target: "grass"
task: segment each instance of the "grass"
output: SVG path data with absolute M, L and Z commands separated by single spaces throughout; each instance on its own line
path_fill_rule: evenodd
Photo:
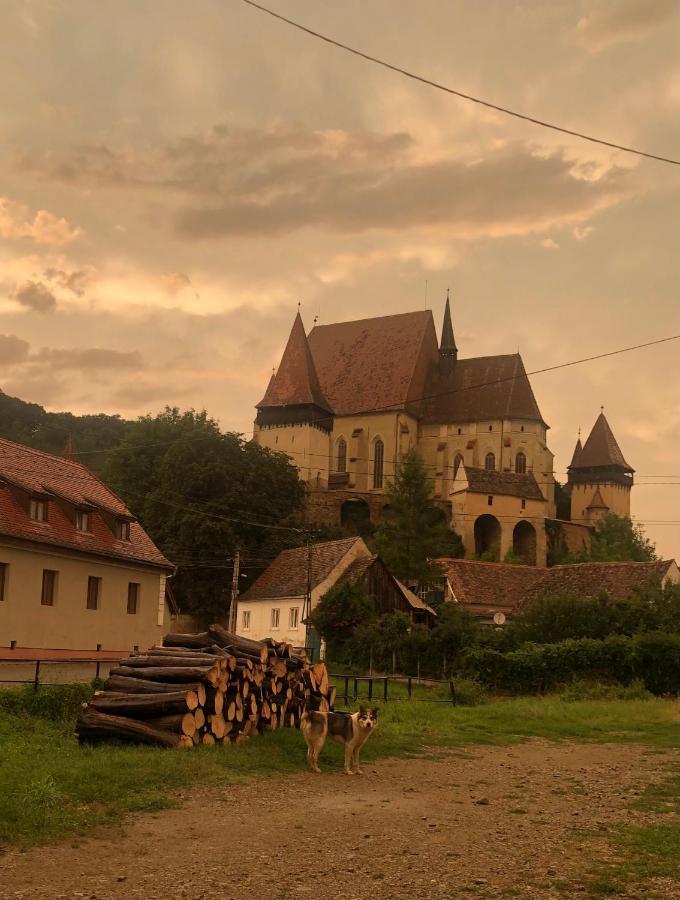
M 256 738 L 238 747 L 200 747 L 186 753 L 125 745 L 79 746 L 73 736 L 73 723 L 86 689 L 68 688 L 0 692 L 0 844 L 30 845 L 88 831 L 98 826 L 120 824 L 125 813 L 142 810 L 160 810 L 178 802 L 178 793 L 193 786 L 219 787 L 269 776 L 304 771 L 304 752 L 300 734 L 287 729 Z M 414 755 L 426 748 L 481 744 L 506 745 L 537 737 L 555 741 L 636 742 L 660 749 L 675 746 L 677 726 L 673 703 L 666 701 L 588 701 L 565 704 L 557 697 L 504 700 L 473 707 L 454 707 L 448 704 L 394 702 L 381 708 L 379 729 L 361 756 L 365 762 L 388 756 Z M 324 751 L 325 769 L 341 769 L 342 748 L 330 743 Z

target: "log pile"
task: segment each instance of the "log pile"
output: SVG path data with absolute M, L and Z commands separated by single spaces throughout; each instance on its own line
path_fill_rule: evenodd
M 111 669 L 103 690 L 97 691 L 84 708 L 75 727 L 79 741 L 91 743 L 115 740 L 188 748 L 201 744 L 239 744 L 255 734 L 272 731 L 282 727 L 299 727 L 303 709 L 332 710 L 335 702 L 335 688 L 329 685 L 324 663 L 310 664 L 304 652 L 294 651 L 291 645 L 270 639 L 260 642 L 232 634 L 219 625 L 210 625 L 207 631 L 197 634 L 167 634 L 162 645 L 132 654 Z

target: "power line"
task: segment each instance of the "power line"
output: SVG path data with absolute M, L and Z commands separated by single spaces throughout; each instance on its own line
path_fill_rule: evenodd
M 590 142 L 639 156 L 674 165 L 680 165 L 680 161 L 602 139 L 539 119 L 479 98 L 442 84 L 350 46 L 288 18 L 252 0 L 242 0 L 243 3 L 293 27 L 309 35 L 358 57 L 426 85 L 468 101 L 529 123 Z

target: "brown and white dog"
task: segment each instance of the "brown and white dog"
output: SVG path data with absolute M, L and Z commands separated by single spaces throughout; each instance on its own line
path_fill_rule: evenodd
M 345 774 L 361 774 L 359 763 L 359 754 L 361 748 L 377 725 L 378 709 L 367 709 L 361 705 L 359 712 L 354 713 L 305 711 L 301 718 L 301 729 L 307 744 L 307 761 L 311 770 L 318 773 L 321 771 L 318 765 L 319 755 L 328 737 L 344 745 L 345 749 L 344 768 Z

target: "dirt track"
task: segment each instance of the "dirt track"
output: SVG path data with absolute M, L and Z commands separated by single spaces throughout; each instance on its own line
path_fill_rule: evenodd
M 595 860 L 604 861 L 612 856 L 606 837 L 610 825 L 649 821 L 649 813 L 629 813 L 625 807 L 647 785 L 667 777 L 674 754 L 621 745 L 557 745 L 535 742 L 510 748 L 468 748 L 464 753 L 410 760 L 392 760 L 365 767 L 363 776 L 301 775 L 211 791 L 185 801 L 179 809 L 129 817 L 123 834 L 23 852 L 13 851 L 0 858 L 0 897 L 33 900 L 64 898 L 175 898 L 237 900 L 250 897 L 354 900 L 395 898 L 520 897 L 584 897 L 586 875 Z M 680 892 L 669 882 L 654 885 L 659 896 L 680 898 Z M 582 837 L 582 829 L 594 829 L 599 836 Z M 629 897 L 649 896 L 631 889 Z

